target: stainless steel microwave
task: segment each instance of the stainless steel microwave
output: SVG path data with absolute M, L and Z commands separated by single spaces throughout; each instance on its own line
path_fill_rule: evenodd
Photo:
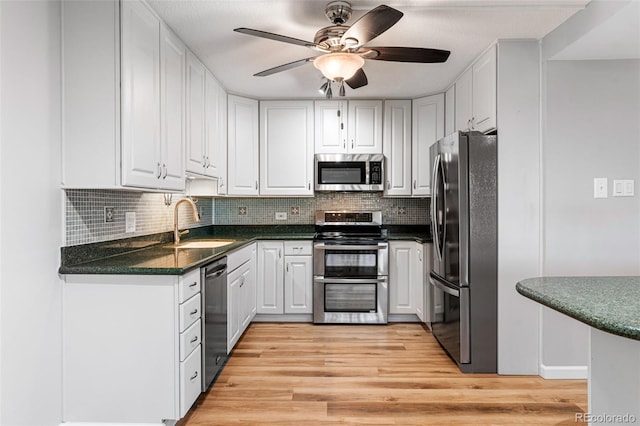
M 385 188 L 383 187 L 384 167 L 384 156 L 381 154 L 316 154 L 314 163 L 315 177 L 315 191 L 381 191 Z

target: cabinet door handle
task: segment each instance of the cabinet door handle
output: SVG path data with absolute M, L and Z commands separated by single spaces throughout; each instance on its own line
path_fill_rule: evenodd
M 286 271 L 288 274 L 289 270 L 289 263 L 287 263 L 286 266 Z
M 202 160 L 201 162 L 203 167 L 206 168 L 207 166 L 207 159 L 205 155 L 202 156 Z
M 258 182 L 256 179 L 255 185 L 255 189 L 258 190 Z
M 190 343 L 194 343 L 198 341 L 198 337 L 196 336 L 194 336 L 193 339 L 191 339 Z
M 198 310 L 197 308 L 195 309 L 194 310 L 190 312 L 190 316 L 194 316 L 194 315 L 198 314 Z
M 278 249 L 278 258 L 282 258 L 281 249 Z
M 353 150 L 354 146 L 354 142 L 352 139 L 351 143 L 351 147 Z
M 198 376 L 198 372 L 196 371 L 190 378 L 191 381 L 195 380 Z
M 387 182 L 387 189 L 389 190 L 391 187 L 389 179 Z
M 471 130 L 475 129 L 475 117 L 472 117 L 471 120 Z
M 413 185 L 413 189 L 416 190 L 417 188 L 417 182 L 418 181 L 414 180 Z
M 346 149 L 346 141 L 343 141 L 343 149 Z
M 156 174 L 156 178 L 159 180 L 162 174 L 161 166 L 160 162 L 157 163 Z
M 188 286 L 191 288 L 193 288 L 197 286 L 197 281 L 194 281 L 193 283 Z
M 224 182 L 223 178 L 218 179 L 220 180 L 220 187 L 223 187 L 224 186 Z
M 162 167 L 163 172 L 162 177 L 162 179 L 166 179 L 166 178 L 168 174 L 168 172 L 166 164 L 163 164 Z
M 310 187 L 310 182 L 308 182 L 308 190 L 312 189 Z

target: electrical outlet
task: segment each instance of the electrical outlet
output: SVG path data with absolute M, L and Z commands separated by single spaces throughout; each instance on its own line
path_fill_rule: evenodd
M 293 215 L 299 215 L 300 213 L 300 207 L 298 206 L 291 206 L 290 209 L 290 214 Z
M 113 207 L 109 207 L 105 206 L 104 209 L 104 223 L 110 223 L 115 222 L 115 208 Z
M 276 212 L 275 215 L 275 220 L 287 220 L 287 213 L 285 212 Z
M 238 214 L 241 215 L 247 215 L 247 207 L 238 207 Z

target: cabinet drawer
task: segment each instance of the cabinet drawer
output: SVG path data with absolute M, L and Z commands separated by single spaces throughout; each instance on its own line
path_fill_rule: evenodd
M 183 361 L 194 349 L 200 345 L 201 341 L 201 320 L 198 320 L 186 330 L 180 334 L 180 360 Z
M 284 255 L 312 255 L 312 241 L 284 241 Z
M 182 303 L 190 298 L 196 294 L 200 292 L 201 288 L 200 275 L 200 269 L 196 269 L 180 277 L 179 282 L 179 303 Z
M 236 269 L 236 268 L 250 260 L 251 260 L 252 254 L 255 248 L 255 243 L 252 243 L 231 253 L 227 257 L 227 263 L 228 271 L 232 271 Z
M 179 306 L 180 330 L 181 333 L 201 317 L 201 298 L 200 294 L 196 295 Z
M 202 385 L 201 356 L 200 346 L 186 358 L 186 360 L 180 363 L 180 409 L 181 417 L 183 417 L 198 397 L 201 391 Z

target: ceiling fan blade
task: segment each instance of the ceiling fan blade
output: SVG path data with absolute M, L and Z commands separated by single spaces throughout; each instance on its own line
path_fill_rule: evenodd
M 368 84 L 368 80 L 367 77 L 362 68 L 361 68 L 356 71 L 356 73 L 349 79 L 344 81 L 353 89 L 356 89 L 360 87 L 366 86 Z
M 260 77 L 267 76 L 283 71 L 295 68 L 303 65 L 314 60 L 316 57 L 310 57 L 278 66 L 263 71 L 253 75 Z
M 244 28 L 235 28 L 234 31 L 245 34 L 287 43 L 303 46 L 316 49 L 317 45 L 315 43 L 277 34 L 254 29 Z
M 367 13 L 360 18 L 344 33 L 341 39 L 341 43 L 348 47 L 352 47 L 361 46 L 383 33 L 396 23 L 403 15 L 403 13 L 386 5 L 380 5 Z
M 386 61 L 424 63 L 438 63 L 445 62 L 448 58 L 451 52 L 446 50 L 424 48 L 402 47 L 379 47 L 370 47 L 368 51 L 360 53 L 364 58 L 369 59 Z

